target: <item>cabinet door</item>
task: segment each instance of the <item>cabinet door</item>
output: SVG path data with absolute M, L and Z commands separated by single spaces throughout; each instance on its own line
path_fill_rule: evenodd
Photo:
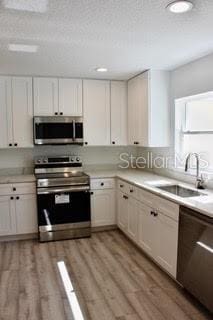
M 111 144 L 120 145 L 126 145 L 127 143 L 127 85 L 125 81 L 111 81 Z
M 12 105 L 13 125 L 14 145 L 20 147 L 33 147 L 33 117 L 32 94 L 32 78 L 16 77 L 12 77 Z
M 95 190 L 91 198 L 91 214 L 92 226 L 94 227 L 98 226 L 113 225 L 116 223 L 115 218 L 115 190 L 111 189 L 107 189 L 103 190 Z
M 59 112 L 58 107 L 58 79 L 52 78 L 34 78 L 33 85 L 34 83 L 34 115 L 37 116 L 51 116 Z
M 15 200 L 11 200 L 10 197 L 11 196 L 0 196 L 0 235 L 3 236 L 10 235 L 14 235 L 16 232 L 16 226 L 15 207 Z
M 128 221 L 127 232 L 130 238 L 136 242 L 138 238 L 138 201 L 133 198 L 130 197 L 128 200 Z
M 32 194 L 28 194 L 26 195 L 22 195 L 14 197 L 17 199 L 15 200 L 16 206 L 16 210 L 17 230 L 17 234 L 19 234 L 36 233 L 38 230 L 37 217 L 36 196 L 37 195 Z
M 156 259 L 159 264 L 172 275 L 176 277 L 177 256 L 178 236 L 178 222 L 177 222 L 166 216 L 158 212 L 158 216 L 154 218 L 157 224 L 157 230 L 156 253 Z
M 11 99 L 11 78 L 9 77 L 0 77 L 0 126 L 1 130 L 0 139 L 0 148 L 5 148 L 9 146 L 9 144 L 12 144 L 13 142 L 12 120 Z
M 138 118 L 137 111 L 138 100 L 137 91 L 137 82 L 138 84 L 137 78 L 134 78 L 128 81 L 128 144 L 131 145 L 135 145 L 135 144 L 137 141 L 138 136 L 137 135 L 137 127 L 138 123 L 137 116 Z
M 117 201 L 117 206 L 118 212 L 117 221 L 118 227 L 122 229 L 125 232 L 127 232 L 128 218 L 128 197 L 124 194 L 122 192 L 118 192 Z
M 85 144 L 90 145 L 110 145 L 110 81 L 94 80 L 83 80 L 83 101 L 84 123 L 84 138 Z
M 139 205 L 138 214 L 139 217 L 138 222 L 138 243 L 141 248 L 148 254 L 154 258 L 155 256 L 156 239 L 157 221 L 151 213 L 152 213 L 152 209 L 144 204 L 140 203 Z
M 63 113 L 63 115 L 68 116 L 82 116 L 82 93 L 83 95 L 82 88 L 82 80 L 76 79 L 59 79 L 59 114 Z

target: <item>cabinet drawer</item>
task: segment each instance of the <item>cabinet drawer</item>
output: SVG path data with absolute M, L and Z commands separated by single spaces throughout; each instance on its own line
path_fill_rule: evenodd
M 127 187 L 127 194 L 132 197 L 138 200 L 139 198 L 139 192 L 140 190 L 135 186 L 131 184 L 128 184 Z
M 128 194 L 129 187 L 128 189 L 129 184 L 121 180 L 118 180 L 117 184 L 118 190 L 119 190 L 124 193 Z
M 13 191 L 11 190 L 13 190 L 12 188 L 12 184 L 0 184 L 0 196 L 7 195 L 11 194 Z
M 150 207 L 155 209 L 159 211 L 165 215 L 177 221 L 179 220 L 179 205 L 174 203 L 173 202 L 160 197 L 153 194 L 144 190 L 140 190 L 138 191 L 139 195 L 139 200 Z
M 14 194 L 32 194 L 36 193 L 36 188 L 35 183 L 17 183 L 12 185 L 12 189 Z
M 91 190 L 100 189 L 113 189 L 115 186 L 115 180 L 110 178 L 107 178 L 103 179 L 91 179 L 91 184 L 90 182 Z

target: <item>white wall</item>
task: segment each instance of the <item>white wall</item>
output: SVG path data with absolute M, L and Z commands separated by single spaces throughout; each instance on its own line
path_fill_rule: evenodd
M 0 150 L 0 169 L 9 168 L 20 168 L 33 167 L 33 157 L 41 155 L 61 155 L 74 154 L 82 156 L 84 165 L 115 165 L 120 162 L 119 157 L 120 153 L 125 152 L 130 152 L 136 154 L 136 147 L 90 147 L 68 146 L 37 146 L 31 149 L 6 149 Z
M 172 71 L 172 94 L 173 98 L 179 98 L 183 97 L 202 93 L 213 90 L 213 54 L 211 54 L 193 62 L 187 64 Z

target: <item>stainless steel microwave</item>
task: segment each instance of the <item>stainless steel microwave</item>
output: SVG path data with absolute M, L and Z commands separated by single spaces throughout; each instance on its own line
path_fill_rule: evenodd
M 39 117 L 34 117 L 34 145 L 41 145 L 64 144 L 74 144 L 83 145 L 83 119 L 80 117 L 76 117 L 54 116 L 43 116 Z

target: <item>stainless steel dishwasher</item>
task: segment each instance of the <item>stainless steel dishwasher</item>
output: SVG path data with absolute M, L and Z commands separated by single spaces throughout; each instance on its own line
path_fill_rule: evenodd
M 211 218 L 184 207 L 180 207 L 179 233 L 178 248 L 178 254 L 177 277 L 178 282 L 200 301 L 204 305 L 213 313 L 213 218 Z

